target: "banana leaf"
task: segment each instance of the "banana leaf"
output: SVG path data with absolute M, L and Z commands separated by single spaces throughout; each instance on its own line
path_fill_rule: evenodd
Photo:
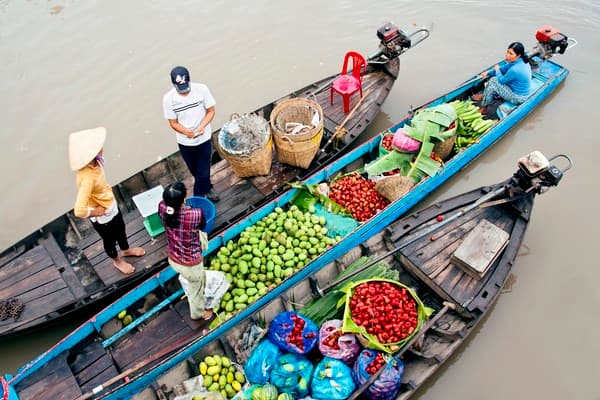
M 376 176 L 395 169 L 401 169 L 403 176 L 406 169 L 407 170 L 411 161 L 414 156 L 414 153 L 403 153 L 396 150 L 393 150 L 382 156 L 381 156 L 364 166 L 363 170 L 367 173 L 369 178 Z
M 422 144 L 421 148 L 415 160 L 411 164 L 408 170 L 404 175 L 410 177 L 417 184 L 425 175 L 430 176 L 434 175 L 438 171 L 442 164 L 430 158 L 434 145 L 435 144 L 428 142 Z
M 317 203 L 321 204 L 326 211 L 343 216 L 351 216 L 351 213 L 345 208 L 332 200 L 327 196 L 321 194 L 318 190 L 318 184 L 302 184 L 298 182 L 294 182 L 287 184 L 292 188 L 299 188 L 290 201 L 291 203 L 295 205 L 301 210 L 305 212 L 308 211 L 314 212 L 315 207 Z

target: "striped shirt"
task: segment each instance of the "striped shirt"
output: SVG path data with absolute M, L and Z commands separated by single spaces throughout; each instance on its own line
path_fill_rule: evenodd
M 168 252 L 169 258 L 179 264 L 187 266 L 193 266 L 202 262 L 202 251 L 199 232 L 205 225 L 205 219 L 201 209 L 184 206 L 174 214 L 177 218 L 177 227 L 174 228 L 167 226 L 166 219 L 167 215 L 166 210 L 167 207 L 163 200 L 159 204 L 158 212 L 165 228 L 167 238 Z

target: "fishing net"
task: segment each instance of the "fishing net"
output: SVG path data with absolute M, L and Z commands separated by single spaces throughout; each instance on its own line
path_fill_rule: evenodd
M 255 114 L 233 114 L 230 120 L 223 125 L 218 137 L 219 144 L 224 151 L 230 154 L 239 156 L 242 155 L 248 155 L 259 149 L 263 148 L 267 142 L 270 136 L 269 124 L 267 120 Z

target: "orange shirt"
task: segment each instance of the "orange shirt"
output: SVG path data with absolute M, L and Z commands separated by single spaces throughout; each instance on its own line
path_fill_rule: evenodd
M 112 189 L 105 179 L 105 174 L 102 166 L 93 167 L 89 165 L 77 171 L 76 180 L 78 191 L 77 197 L 74 208 L 74 215 L 82 218 L 89 217 L 91 210 L 97 206 L 101 206 L 107 209 L 112 205 L 115 199 Z

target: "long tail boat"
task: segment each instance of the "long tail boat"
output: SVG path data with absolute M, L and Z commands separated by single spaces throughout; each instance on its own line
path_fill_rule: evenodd
M 137 271 L 127 276 L 118 271 L 104 252 L 100 238 L 87 219 L 75 218 L 72 209 L 0 252 L 0 338 L 26 333 L 57 323 L 62 319 L 86 312 L 90 315 L 133 286 L 166 266 L 166 240 L 152 225 L 152 215 L 145 216 L 144 205 L 136 205 L 135 198 L 177 180 L 184 181 L 190 189 L 194 181 L 178 151 L 116 184 L 113 188 L 127 226 L 129 245 L 145 247 L 146 256 L 128 259 Z M 283 100 L 295 98 L 308 98 L 319 103 L 322 109 L 324 130 L 321 146 L 327 148 L 306 169 L 278 162 L 275 154 L 269 174 L 239 179 L 229 162 L 221 157 L 218 151 L 214 152 L 211 170 L 212 181 L 222 200 L 215 205 L 217 211 L 212 233 L 217 234 L 287 190 L 286 182 L 301 179 L 313 173 L 347 150 L 349 146 L 366 128 L 379 112 L 399 73 L 399 56 L 429 37 L 427 29 L 419 29 L 408 35 L 389 22 L 377 31 L 380 42 L 378 51 L 368 58 L 366 72 L 362 75 L 363 97 L 353 95 L 351 102 L 352 112 L 344 113 L 341 101 L 336 97 L 330 102 L 330 85 L 341 73 L 320 80 L 269 103 L 252 112 L 269 121 L 270 113 Z M 220 129 L 213 133 L 213 148 L 217 148 Z M 346 133 L 338 140 L 328 142 L 341 131 Z
M 336 238 L 336 244 L 310 257 L 304 265 L 269 287 L 267 292 L 210 326 L 190 320 L 188 306 L 176 273 L 170 268 L 163 269 L 91 318 L 49 350 L 19 369 L 14 376 L 5 375 L 6 394 L 10 392 L 10 400 L 29 398 L 111 398 L 128 398 L 154 382 L 158 377 L 259 312 L 267 305 L 348 252 L 358 243 L 362 243 L 384 229 L 390 221 L 398 218 L 503 137 L 549 96 L 568 74 L 567 69 L 550 60 L 551 55 L 561 50 L 553 44 L 540 39 L 533 81 L 534 90 L 524 103 L 517 106 L 504 104 L 505 109 L 486 131 L 463 147 L 455 147 L 438 169 L 421 179 L 403 195 L 341 237 Z M 454 102 L 469 102 L 469 97 L 482 89 L 484 82 L 477 74 L 462 85 L 418 108 L 388 130 L 361 145 L 302 181 L 300 187 L 287 191 L 246 217 L 211 238 L 206 255 L 208 269 L 221 249 L 239 238 L 242 233 L 273 213 L 289 207 L 292 199 L 308 186 L 326 183 L 343 175 L 362 171 L 375 161 L 381 159 L 380 148 L 386 135 L 408 127 L 420 112 Z M 133 321 L 125 326 L 119 321 L 119 314 L 126 310 L 134 316 Z
M 250 355 L 269 334 L 269 323 L 285 312 L 313 313 L 323 320 L 345 319 L 345 307 L 331 308 L 345 295 L 337 289 L 367 281 L 376 282 L 392 273 L 394 280 L 411 289 L 431 313 L 418 330 L 404 345 L 388 353 L 375 350 L 369 351 L 382 354 L 383 364 L 401 362 L 403 372 L 394 386 L 387 376 L 386 385 L 376 383 L 379 373 L 361 382 L 355 382 L 356 388 L 347 398 L 351 400 L 369 398 L 407 399 L 414 395 L 461 346 L 476 329 L 500 296 L 508 277 L 513 269 L 532 214 L 535 198 L 558 184 L 572 164 L 569 157 L 561 154 L 547 159 L 537 151 L 519 160 L 518 170 L 508 179 L 496 184 L 478 188 L 439 202 L 390 223 L 380 232 L 349 249 L 346 254 L 294 286 L 264 306 L 257 315 L 243 320 L 181 361 L 145 388 L 140 385 L 126 394 L 136 400 L 171 398 L 186 391 L 183 382 L 192 382 L 202 375 L 199 367 L 207 357 L 225 357 L 233 362 L 240 371 L 249 371 L 244 366 Z M 314 350 L 306 358 L 316 366 L 325 356 Z M 256 383 L 237 398 L 244 399 L 252 398 L 252 388 L 262 388 Z M 195 388 L 190 392 L 202 399 L 202 392 Z M 364 393 L 370 390 L 380 397 L 365 397 Z M 339 384 L 344 381 L 339 378 L 331 380 Z M 206 393 L 210 385 L 201 386 Z M 549 161 L 556 161 L 561 166 L 553 165 Z

